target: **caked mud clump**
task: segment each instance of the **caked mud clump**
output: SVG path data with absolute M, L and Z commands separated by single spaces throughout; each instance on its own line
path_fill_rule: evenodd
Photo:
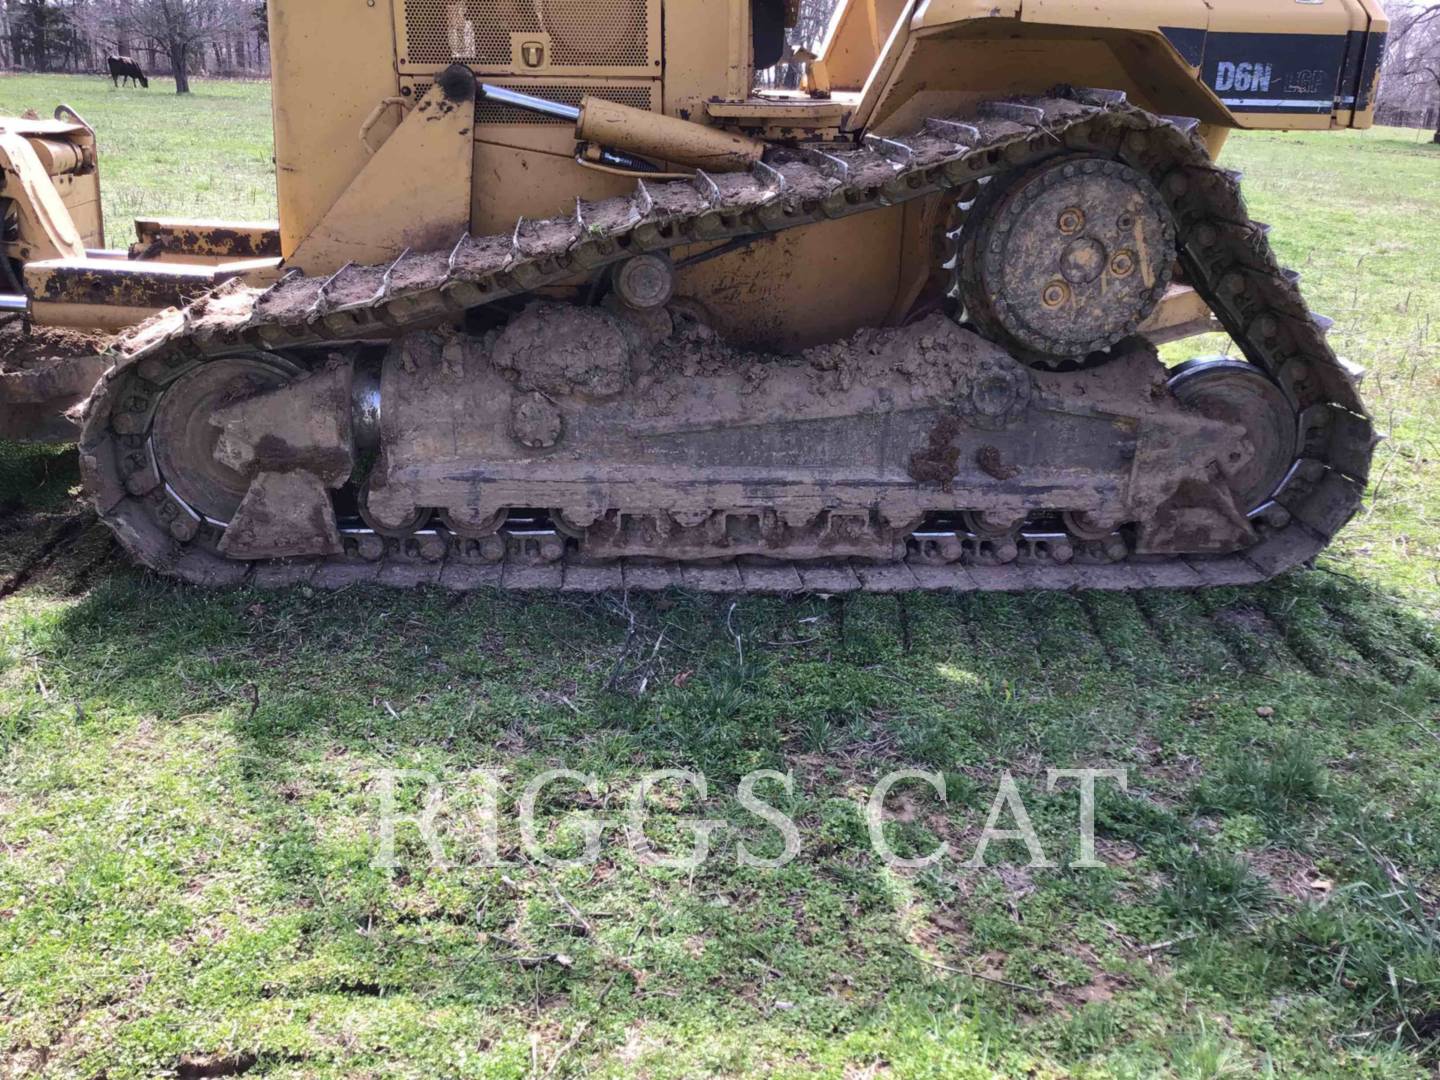
M 332 284 L 326 298 L 327 304 L 332 308 L 341 308 L 368 304 L 375 298 L 383 283 L 387 267 L 383 266 L 353 267 L 349 273 L 340 275 Z
M 595 398 L 611 397 L 622 393 L 629 385 L 631 360 L 638 344 L 636 332 L 601 309 L 537 302 L 510 322 L 496 340 L 490 357 L 495 367 L 511 376 L 521 390 L 559 396 L 578 394 Z
M 846 391 L 857 385 L 880 382 L 898 371 L 907 378 L 920 396 L 947 398 L 976 368 L 977 360 L 996 360 L 1003 365 L 1009 360 L 1003 352 L 938 313 L 908 328 L 862 330 L 845 339 L 806 350 L 799 357 L 751 351 L 728 344 L 703 322 L 681 310 L 673 309 L 675 331 L 652 350 L 648 358 L 648 369 L 658 378 L 673 375 L 704 378 L 735 370 L 746 370 L 752 380 L 762 379 L 767 368 L 802 367 L 814 377 L 817 392 Z
M 565 252 L 579 237 L 574 216 L 566 218 L 554 218 L 537 221 L 525 221 L 514 237 L 521 254 L 526 257 L 536 258 Z
M 841 185 L 839 181 L 830 179 L 813 167 L 799 162 L 789 162 L 778 165 L 777 169 L 785 177 L 787 184 L 787 193 L 790 197 L 804 201 L 824 199 L 834 190 Z
M 108 335 L 58 328 L 34 327 L 27 333 L 22 319 L 16 318 L 0 324 L 0 373 L 9 373 L 31 371 L 45 366 L 52 360 L 99 355 L 105 351 L 111 340 Z
M 973 370 L 981 352 L 1004 355 L 998 348 L 985 342 L 938 313 L 914 325 L 897 329 L 864 329 L 846 340 L 810 349 L 803 355 L 818 376 L 821 388 L 845 391 L 856 385 L 876 381 L 893 372 L 901 372 L 924 396 L 947 397 Z
M 669 308 L 673 321 L 673 332 L 649 353 L 648 368 L 655 379 L 678 375 L 689 378 L 715 376 L 753 364 L 766 362 L 793 363 L 793 359 L 747 351 L 727 343 L 699 316 L 686 308 L 683 303 Z

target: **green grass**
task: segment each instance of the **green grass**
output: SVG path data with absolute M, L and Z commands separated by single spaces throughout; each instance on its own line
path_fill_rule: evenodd
M 74 457 L 6 448 L 0 463 L 0 873 L 0 1065 L 8 1074 L 95 1077 L 199 1075 L 200 1064 L 267 1077 L 778 1076 L 889 1077 L 1428 1077 L 1440 1062 L 1440 703 L 1434 414 L 1440 402 L 1434 291 L 1440 152 L 1392 131 L 1333 137 L 1241 135 L 1227 157 L 1246 172 L 1250 200 L 1350 355 L 1371 367 L 1370 396 L 1389 430 L 1372 509 L 1311 572 L 1254 589 L 1192 594 L 990 596 L 771 600 L 670 596 L 586 599 L 368 591 L 201 594 L 122 566 L 106 534 L 70 507 Z M 523 856 L 512 810 L 529 778 L 560 765 L 596 775 L 597 797 L 560 784 L 540 803 L 548 851 L 580 851 L 574 808 L 616 821 L 641 774 L 660 767 L 704 770 L 710 798 L 665 786 L 653 794 L 648 834 L 658 847 L 686 845 L 690 818 L 727 821 L 701 871 L 645 867 L 609 827 L 597 866 L 554 870 Z M 398 829 L 399 868 L 375 869 L 380 772 L 428 772 L 443 782 L 444 867 L 432 866 L 416 829 Z M 902 766 L 944 772 L 948 803 L 915 784 L 896 789 L 885 838 L 907 856 L 949 841 L 959 854 L 931 869 L 890 871 L 874 858 L 859 809 L 879 776 Z M 1004 771 L 1013 772 L 1055 869 L 1027 869 L 1023 844 L 996 842 L 984 870 L 964 869 Z M 802 854 L 778 872 L 739 866 L 738 847 L 773 856 L 780 837 L 737 803 L 738 778 L 758 768 L 794 772 L 793 795 L 763 785 L 759 793 L 798 821 Z M 1088 765 L 1129 769 L 1128 793 L 1102 783 L 1097 808 L 1101 870 L 1069 870 L 1077 842 L 1074 787 L 1047 793 L 1044 770 Z M 483 865 L 484 834 L 468 824 L 485 768 L 501 769 L 500 869 Z M 171 125 L 245 97 L 246 130 L 264 121 L 263 90 L 205 86 L 217 99 L 164 100 Z M 146 210 L 173 210 L 174 180 L 107 156 L 107 177 L 131 174 Z M 77 104 L 76 80 L 29 81 Z M 399 806 L 418 814 L 423 785 L 401 784 Z M 149 107 L 99 90 L 117 110 Z M 122 123 L 95 105 L 103 131 Z
M 152 77 L 150 90 L 113 87 L 108 76 L 6 75 L 0 79 L 0 115 L 19 115 L 30 108 L 47 119 L 59 103 L 69 104 L 96 130 L 100 147 L 102 191 L 107 247 L 124 248 L 134 241 L 133 220 L 139 216 L 213 217 L 231 221 L 268 220 L 276 216 L 270 90 L 268 82 L 194 80 L 188 97 L 175 96 L 173 79 Z
M 1274 226 L 1270 239 L 1282 261 L 1302 273 L 1302 287 L 1312 308 L 1337 321 L 1330 337 L 1337 352 L 1367 368 L 1366 398 L 1379 427 L 1390 439 L 1378 452 L 1369 510 L 1341 536 L 1336 552 L 1374 569 L 1390 585 L 1434 604 L 1440 590 L 1440 452 L 1434 419 L 1440 396 L 1440 296 L 1433 287 L 1440 269 L 1440 150 L 1428 133 L 1382 127 L 1363 133 L 1246 133 L 1231 139 L 1222 158 L 1227 166 L 1244 171 L 1244 189 L 1253 216 Z M 1228 341 L 1200 342 L 1200 350 L 1223 351 Z M 1168 351 L 1182 357 L 1198 345 L 1184 342 Z

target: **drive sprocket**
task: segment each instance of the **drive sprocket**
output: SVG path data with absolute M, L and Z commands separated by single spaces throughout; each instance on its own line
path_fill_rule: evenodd
M 1089 156 L 1063 156 L 986 186 L 964 229 L 956 269 L 958 290 L 967 317 L 987 335 L 1038 366 L 1054 368 L 1075 364 L 1133 334 L 1158 305 L 1170 282 L 1176 254 L 1174 223 L 1170 211 L 1151 182 L 1136 169 L 1118 161 Z

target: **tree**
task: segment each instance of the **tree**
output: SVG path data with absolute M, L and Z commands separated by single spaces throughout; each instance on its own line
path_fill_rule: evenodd
M 203 62 L 203 50 L 206 44 L 215 42 L 230 33 L 253 30 L 253 7 L 216 0 L 132 0 L 118 13 L 117 28 L 127 35 L 148 41 L 168 58 L 178 94 L 190 93 L 190 73 L 193 61 Z
M 17 0 L 9 13 L 12 51 L 17 64 L 41 71 L 53 70 L 57 55 L 69 52 L 73 46 L 74 33 L 68 10 L 45 0 Z
M 1399 10 L 1393 18 L 1390 49 L 1384 66 L 1382 88 L 1382 102 L 1393 109 L 1409 112 L 1427 113 L 1431 108 L 1440 104 L 1440 3 Z M 1438 119 L 1434 142 L 1440 143 L 1440 119 Z

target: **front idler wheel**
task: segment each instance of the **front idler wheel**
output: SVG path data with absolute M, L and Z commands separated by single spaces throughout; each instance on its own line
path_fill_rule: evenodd
M 1300 455 L 1300 428 L 1297 410 L 1285 392 L 1259 368 L 1248 362 L 1224 359 L 1196 360 L 1177 368 L 1169 380 L 1169 388 L 1179 402 L 1208 418 L 1242 426 L 1254 453 L 1247 462 L 1237 448 L 1225 448 L 1222 465 L 1237 508 L 1250 515 L 1269 503 L 1281 489 Z

